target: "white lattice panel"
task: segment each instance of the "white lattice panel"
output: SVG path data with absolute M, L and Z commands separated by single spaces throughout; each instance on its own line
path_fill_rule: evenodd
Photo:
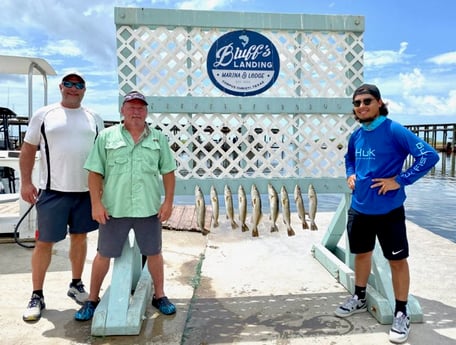
M 348 98 L 363 79 L 363 32 L 360 18 L 306 17 L 254 14 L 248 18 L 247 14 L 198 11 L 167 11 L 140 9 L 120 9 L 117 14 L 117 53 L 120 96 L 133 89 L 140 90 L 150 98 L 149 111 L 152 123 L 160 127 L 169 138 L 178 162 L 177 177 L 183 179 L 228 178 L 315 177 L 344 177 L 343 159 L 348 136 L 356 124 L 352 117 Z M 267 37 L 278 50 L 280 59 L 280 73 L 274 85 L 263 93 L 253 97 L 239 97 L 225 94 L 211 82 L 206 69 L 207 55 L 213 43 L 225 33 L 243 28 L 253 30 Z M 338 98 L 346 100 L 345 105 L 327 110 L 328 100 Z M 314 21 L 318 29 L 308 27 Z M 252 27 L 251 22 L 257 22 L 259 28 Z M 299 101 L 313 99 L 306 104 Z M 276 104 L 283 104 L 281 109 L 277 109 Z M 270 21 L 270 25 L 260 25 Z M 287 21 L 295 23 L 288 26 Z M 180 105 L 176 108 L 176 99 Z
M 146 95 L 161 96 L 230 97 L 214 86 L 210 80 L 206 70 L 206 57 L 212 43 L 225 32 L 216 28 L 209 30 L 198 28 L 187 29 L 178 27 L 170 29 L 164 27 L 152 28 L 141 26 L 134 28 L 127 26 L 120 26 L 117 30 L 119 64 L 118 69 L 120 86 L 121 90 L 141 89 Z M 362 78 L 362 64 L 358 63 L 362 56 L 362 37 L 359 33 L 313 32 L 292 32 L 286 31 L 266 32 L 258 31 L 269 38 L 279 50 L 281 67 L 279 76 L 274 86 L 257 97 L 346 97 L 347 89 L 350 93 Z
M 347 137 L 354 122 L 351 118 L 343 115 L 314 115 L 292 114 L 262 115 L 249 114 L 242 116 L 235 114 L 194 114 L 191 118 L 186 114 L 152 114 L 153 121 L 169 137 L 171 146 L 175 152 L 178 163 L 177 176 L 184 179 L 195 178 L 297 177 L 340 177 L 344 175 L 343 156 L 346 149 Z

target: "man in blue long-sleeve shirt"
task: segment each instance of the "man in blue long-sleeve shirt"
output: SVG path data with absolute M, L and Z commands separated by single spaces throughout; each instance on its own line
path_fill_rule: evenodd
M 381 97 L 379 89 L 375 85 L 365 84 L 355 90 L 353 95 L 354 115 L 362 126 L 354 131 L 349 140 L 345 161 L 347 181 L 349 188 L 353 190 L 351 207 L 348 213 L 347 231 L 351 253 L 355 253 L 355 292 L 345 303 L 337 308 L 335 314 L 340 317 L 346 317 L 367 310 L 366 299 L 366 288 L 371 269 L 371 259 L 377 237 L 385 257 L 390 263 L 393 287 L 396 301 L 393 324 L 389 334 L 390 341 L 394 343 L 402 343 L 407 340 L 410 328 L 410 321 L 406 308 L 410 284 L 409 269 L 407 259 L 409 252 L 405 221 L 404 202 L 406 198 L 405 186 L 413 183 L 426 174 L 439 160 L 438 154 L 431 146 L 400 124 L 387 118 L 388 110 Z M 405 171 L 402 171 L 404 162 L 410 154 L 414 159 L 412 166 Z

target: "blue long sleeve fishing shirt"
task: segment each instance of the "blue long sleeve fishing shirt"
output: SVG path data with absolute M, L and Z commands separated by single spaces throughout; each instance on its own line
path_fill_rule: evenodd
M 366 214 L 385 214 L 402 205 L 406 199 L 405 186 L 413 183 L 426 174 L 439 160 L 438 153 L 428 144 L 405 127 L 385 117 L 381 116 L 375 126 L 363 126 L 354 131 L 350 137 L 347 152 L 345 156 L 346 177 L 356 174 L 355 188 L 352 195 L 352 207 L 359 212 Z M 390 191 L 383 195 L 378 194 L 380 188 L 371 188 L 373 178 L 389 178 L 396 176 L 395 180 L 402 186 L 398 190 Z M 408 154 L 414 157 L 413 163 L 407 170 L 403 171 L 403 166 Z

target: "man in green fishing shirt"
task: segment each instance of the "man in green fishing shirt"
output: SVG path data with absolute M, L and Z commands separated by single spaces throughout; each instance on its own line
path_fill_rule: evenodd
M 170 218 L 172 212 L 175 184 L 175 174 L 176 164 L 166 137 L 162 132 L 150 127 L 146 122 L 148 104 L 143 94 L 133 90 L 125 96 L 120 112 L 124 118 L 123 123 L 113 126 L 101 131 L 89 156 L 84 167 L 89 171 L 89 186 L 92 208 L 92 217 L 100 224 L 97 253 L 92 266 L 90 292 L 88 300 L 75 315 L 75 320 L 84 321 L 91 319 L 98 304 L 101 286 L 110 266 L 110 259 L 121 256 L 122 250 L 130 229 L 134 229 L 137 243 L 142 255 L 147 256 L 147 265 L 153 280 L 154 290 L 152 305 L 165 315 L 175 314 L 176 307 L 169 301 L 164 292 L 164 268 L 162 252 L 162 230 L 161 223 Z M 161 181 L 164 188 L 164 200 L 161 202 Z

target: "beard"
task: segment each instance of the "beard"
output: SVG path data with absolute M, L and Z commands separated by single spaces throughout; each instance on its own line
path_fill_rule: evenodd
M 375 116 L 367 117 L 369 118 L 364 118 L 362 119 L 357 116 L 356 115 L 356 119 L 359 121 L 357 122 L 364 123 L 368 123 L 374 121 L 377 116 L 376 114 Z

